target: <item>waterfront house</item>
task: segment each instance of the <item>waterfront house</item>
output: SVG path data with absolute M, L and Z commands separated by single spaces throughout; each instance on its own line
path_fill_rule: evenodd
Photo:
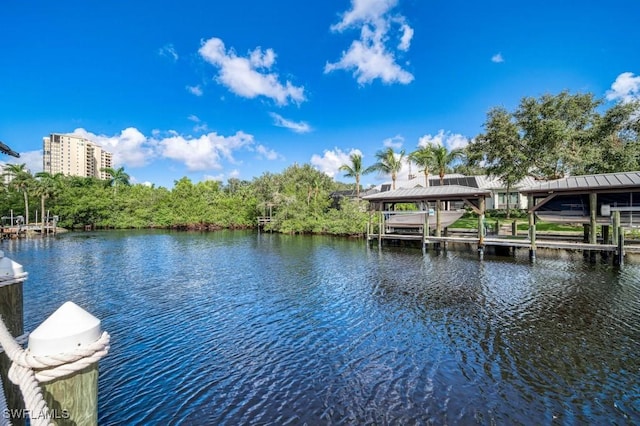
M 528 176 L 523 179 L 507 191 L 506 185 L 499 178 L 489 177 L 484 175 L 468 176 L 460 174 L 448 174 L 444 176 L 443 185 L 454 185 L 479 189 L 489 191 L 489 194 L 486 199 L 486 209 L 506 209 L 507 205 L 507 197 L 510 197 L 509 202 L 510 208 L 517 209 L 527 209 L 527 198 L 526 194 L 522 194 L 520 190 L 534 185 L 538 182 L 532 177 Z M 436 175 L 429 176 L 429 181 L 427 186 L 423 173 L 418 175 L 409 175 L 408 179 L 400 180 L 396 181 L 396 189 L 409 189 L 419 187 L 433 187 L 441 185 L 440 178 Z M 386 183 L 377 187 L 381 191 L 391 190 L 391 184 Z

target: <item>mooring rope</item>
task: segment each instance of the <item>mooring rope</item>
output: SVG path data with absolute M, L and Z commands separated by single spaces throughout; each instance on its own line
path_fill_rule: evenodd
M 0 344 L 12 362 L 8 375 L 9 379 L 15 384 L 19 386 L 23 395 L 25 406 L 29 413 L 36 415 L 31 417 L 31 424 L 35 426 L 50 425 L 49 409 L 44 401 L 39 383 L 47 382 L 80 371 L 98 361 L 108 353 L 110 337 L 107 332 L 103 332 L 102 336 L 95 342 L 88 345 L 76 348 L 73 352 L 53 355 L 34 355 L 20 346 L 6 328 L 4 322 L 0 317 Z
M 28 273 L 24 272 L 16 274 L 15 274 L 11 276 L 0 276 L 0 287 L 2 287 L 12 285 L 18 282 L 23 282 L 26 278 L 28 275 Z M 2 256 L 0 256 L 0 259 L 2 259 Z
M 0 383 L 0 414 L 1 412 L 0 419 L 0 426 L 9 426 L 11 425 L 8 418 L 9 416 L 4 413 L 8 413 L 8 408 L 5 395 L 4 392 L 4 387 L 2 383 Z

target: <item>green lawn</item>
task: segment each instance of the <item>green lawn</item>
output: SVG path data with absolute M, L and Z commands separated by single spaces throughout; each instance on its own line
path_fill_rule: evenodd
M 542 222 L 536 222 L 536 231 L 571 231 L 580 232 L 584 229 L 581 225 L 575 226 L 571 226 L 566 224 L 562 224 Z M 451 225 L 449 228 L 474 229 L 477 229 L 477 224 L 478 222 L 477 217 L 463 217 Z M 495 226 L 495 222 L 499 220 L 501 224 L 511 224 L 513 220 L 490 218 L 486 218 L 486 225 L 490 230 Z M 528 220 L 518 219 L 517 222 L 517 227 L 519 231 L 526 231 L 529 229 Z
M 450 228 L 473 229 L 477 229 L 478 221 L 477 217 L 463 217 L 448 227 Z M 493 227 L 497 219 L 492 218 L 488 218 L 485 220 L 487 227 Z

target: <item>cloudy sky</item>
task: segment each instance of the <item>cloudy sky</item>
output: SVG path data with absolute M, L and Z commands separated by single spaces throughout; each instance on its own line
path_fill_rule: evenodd
M 174 181 L 186 175 L 195 181 L 236 177 L 248 180 L 267 171 L 279 172 L 293 163 L 309 163 L 334 177 L 353 149 L 362 152 L 365 166 L 374 162 L 374 153 L 387 146 L 410 151 L 430 141 L 456 148 L 481 132 L 488 108 L 500 105 L 513 110 L 521 98 L 563 91 L 591 92 L 611 103 L 640 96 L 640 3 L 636 0 L 611 0 L 607 2 L 550 1 L 524 2 L 489 0 L 483 2 L 406 0 L 263 1 L 251 0 L 218 1 L 192 0 L 147 2 L 139 0 L 83 1 L 4 0 L 0 5 L 0 139 L 23 155 L 19 161 L 0 156 L 0 161 L 26 162 L 34 173 L 42 169 L 42 137 L 54 132 L 82 134 L 114 153 L 116 166 L 123 166 L 136 182 L 172 187 Z M 379 183 L 380 177 L 368 176 L 364 183 Z

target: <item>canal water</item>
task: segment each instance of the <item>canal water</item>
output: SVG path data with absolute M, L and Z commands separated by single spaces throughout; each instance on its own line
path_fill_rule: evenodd
M 439 255 L 412 249 L 368 249 L 364 242 L 332 238 L 289 236 L 243 232 L 185 233 L 129 232 L 72 233 L 54 238 L 2 242 L 5 254 L 23 265 L 30 275 L 25 285 L 25 328 L 30 331 L 68 299 L 99 317 L 112 338 L 111 352 L 100 363 L 99 396 L 99 424 L 104 425 L 157 424 L 466 424 L 636 424 L 640 422 L 640 266 L 628 263 L 621 269 L 585 262 L 581 253 L 541 256 L 531 265 L 526 258 L 486 258 L 481 263 L 474 252 L 450 251 Z

